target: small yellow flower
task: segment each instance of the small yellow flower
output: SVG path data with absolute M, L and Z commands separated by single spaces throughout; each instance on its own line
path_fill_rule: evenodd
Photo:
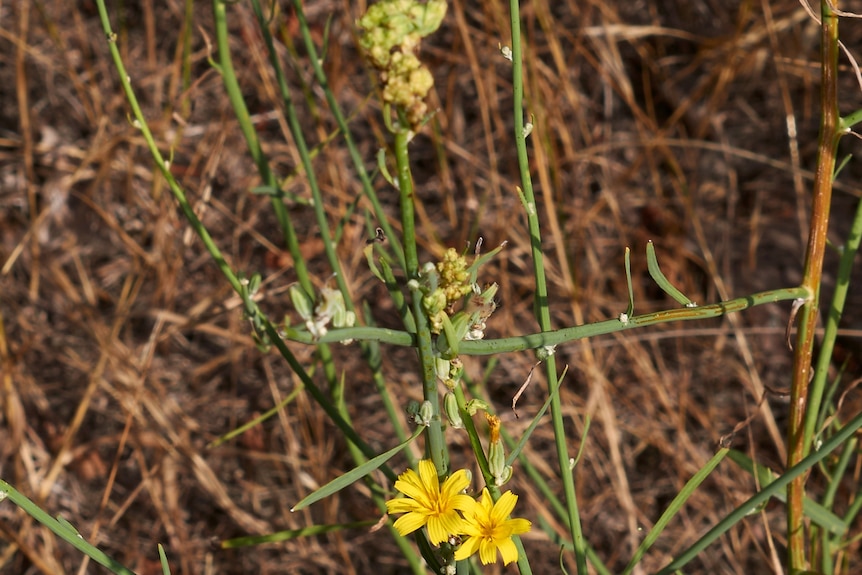
M 446 540 L 450 535 L 464 533 L 465 521 L 458 512 L 469 513 L 477 504 L 471 497 L 461 492 L 469 485 L 470 480 L 466 470 L 459 470 L 453 474 L 440 485 L 435 466 L 431 460 L 420 460 L 419 465 L 419 473 L 409 469 L 400 475 L 394 486 L 407 497 L 386 501 L 387 510 L 390 514 L 406 513 L 394 522 L 394 526 L 400 535 L 404 536 L 427 525 L 429 539 L 432 544 L 436 545 Z
M 505 565 L 518 560 L 518 551 L 511 536 L 524 533 L 530 530 L 531 524 L 528 520 L 521 518 L 507 519 L 519 498 L 510 491 L 505 492 L 495 504 L 485 487 L 480 501 L 471 512 L 465 514 L 467 525 L 463 532 L 466 538 L 454 556 L 456 560 L 462 560 L 472 556 L 478 549 L 481 562 L 485 565 L 496 562 L 498 548 Z

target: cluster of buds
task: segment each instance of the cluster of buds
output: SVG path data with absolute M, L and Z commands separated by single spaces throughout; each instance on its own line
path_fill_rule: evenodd
M 440 26 L 447 8 L 446 0 L 430 0 L 424 3 L 413 0 L 382 0 L 370 7 L 356 24 L 363 32 L 359 42 L 367 58 L 378 71 L 384 102 L 403 110 L 412 128 L 420 125 L 427 112 L 427 106 L 424 100 L 433 85 L 433 78 L 429 70 L 421 63 L 416 54 L 422 38 L 432 33 Z
M 435 265 L 429 262 L 423 268 L 421 274 L 423 281 L 422 289 L 423 293 L 422 305 L 430 321 L 432 333 L 438 334 L 443 330 L 445 318 L 452 314 L 455 304 L 474 289 L 470 279 L 466 258 L 456 252 L 452 247 L 445 252 L 442 260 Z
M 430 328 L 433 334 L 442 335 L 437 346 L 446 358 L 457 356 L 457 343 L 464 340 L 478 340 L 483 338 L 487 320 L 497 307 L 495 299 L 498 287 L 496 283 L 491 284 L 482 289 L 473 279 L 477 265 L 468 267 L 466 258 L 450 247 L 444 254 L 443 259 L 435 265 L 429 262 L 424 265 L 420 274 L 422 282 L 418 285 L 422 293 L 422 306 L 429 320 Z M 456 307 L 467 295 L 471 295 L 460 311 L 455 312 Z

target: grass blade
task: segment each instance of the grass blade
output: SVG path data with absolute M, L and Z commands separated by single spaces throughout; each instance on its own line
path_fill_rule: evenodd
M 292 512 L 298 511 L 339 491 L 377 469 L 406 447 L 424 431 L 424 427 L 418 427 L 410 438 L 391 449 L 371 459 L 352 470 L 338 477 L 304 498 L 291 509 Z

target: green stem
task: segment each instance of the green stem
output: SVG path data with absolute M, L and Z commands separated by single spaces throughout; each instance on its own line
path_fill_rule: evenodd
M 316 222 L 322 238 L 327 259 L 334 273 L 336 283 L 343 296 L 346 309 L 350 311 L 356 311 L 335 247 L 325 209 L 325 202 L 312 165 L 312 159 L 294 103 L 264 15 L 258 0 L 252 0 L 252 6 L 269 53 L 271 66 L 275 73 L 291 133 L 297 148 L 311 191 Z M 373 379 L 399 440 L 403 442 L 407 436 L 400 424 L 386 388 L 382 373 L 379 343 L 372 341 L 361 341 L 360 345 L 363 356 L 372 372 Z M 389 522 L 389 528 L 396 536 L 396 542 L 416 573 L 420 566 L 419 558 L 407 540 L 397 535 Z M 332 386 L 333 391 L 338 390 L 339 396 L 333 398 L 345 422 L 352 425 L 343 395 L 344 388 L 343 381 Z M 332 365 L 331 352 L 327 346 L 319 344 L 321 358 L 326 366 Z M 354 461 L 358 464 L 363 463 L 363 455 L 355 444 L 347 443 Z M 380 509 L 385 512 L 382 498 L 375 494 L 374 498 Z M 306 23 L 303 19 L 300 25 L 305 35 L 308 31 Z M 330 368 L 327 372 L 331 385 L 334 371 Z M 372 479 L 368 476 L 367 481 L 372 484 Z M 331 97 L 331 91 L 327 90 L 327 94 Z M 350 137 L 344 125 L 345 133 Z
M 659 311 L 630 318 L 624 323 L 618 319 L 605 320 L 584 325 L 505 338 L 460 342 L 458 352 L 462 355 L 488 355 L 521 351 L 563 344 L 586 338 L 653 325 L 679 321 L 701 320 L 718 317 L 768 303 L 809 298 L 811 293 L 807 287 L 795 287 L 756 293 L 724 302 L 693 308 L 683 308 Z M 317 341 L 330 343 L 349 339 L 362 340 L 372 340 L 399 346 L 416 346 L 416 337 L 411 333 L 386 328 L 366 327 L 332 329 Z M 285 334 L 288 339 L 302 343 L 315 343 L 310 333 L 289 329 Z
M 116 42 L 117 37 L 112 29 L 105 5 L 104 0 L 97 0 L 97 6 L 103 30 L 106 36 L 110 53 L 125 95 L 132 111 L 136 126 L 140 131 L 155 162 L 157 168 L 168 183 L 169 187 L 186 219 L 200 239 L 222 273 L 228 281 L 236 293 L 241 293 L 241 283 L 226 260 L 205 227 L 195 213 L 184 192 L 170 172 L 169 165 L 161 153 L 157 145 L 131 85 L 131 79 L 125 67 Z
M 435 464 L 438 475 L 442 478 L 448 476 L 448 453 L 442 432 L 440 404 L 434 362 L 435 356 L 427 317 L 422 307 L 422 292 L 417 288 L 411 288 L 411 295 L 413 314 L 416 326 L 416 345 L 422 372 L 424 400 L 431 404 L 434 416 L 428 427 L 426 451 Z M 418 260 L 415 232 L 414 205 L 414 190 L 408 152 L 409 131 L 405 128 L 399 128 L 394 133 L 395 156 L 397 168 L 397 178 L 400 196 L 400 204 L 402 227 L 402 241 L 405 257 L 405 270 L 408 280 L 413 281 L 419 279 Z
M 816 432 L 816 423 L 819 419 L 820 410 L 829 370 L 832 360 L 832 355 L 838 331 L 838 327 L 841 319 L 849 290 L 854 261 L 859 249 L 862 238 L 862 200 L 857 204 L 857 210 L 851 228 L 844 246 L 840 250 L 841 254 L 835 290 L 826 321 L 814 375 L 809 396 L 809 403 L 805 415 L 804 446 L 806 456 L 812 445 L 813 438 Z
M 264 185 L 277 192 L 272 194 L 271 201 L 273 209 L 283 234 L 286 247 L 291 255 L 299 283 L 308 296 L 314 301 L 315 295 L 305 261 L 302 256 L 297 236 L 283 201 L 283 194 L 279 190 L 278 183 L 269 166 L 268 160 L 264 154 L 244 101 L 232 63 L 229 45 L 225 0 L 213 0 L 213 7 L 219 63 L 219 70 L 228 96 L 251 155 L 257 167 Z
M 828 0 L 821 0 L 821 118 L 817 165 L 814 185 L 810 229 L 803 274 L 802 286 L 808 288 L 812 295 L 803 306 L 799 315 L 799 324 L 794 352 L 794 364 L 788 427 L 788 468 L 795 466 L 804 458 L 807 451 L 805 420 L 810 389 L 812 358 L 818 312 L 818 302 L 826 240 L 837 146 L 840 138 L 838 104 L 838 17 L 830 10 Z M 787 486 L 787 523 L 788 557 L 791 572 L 806 570 L 804 516 L 805 476 L 801 475 Z
M 251 5 L 258 21 L 259 28 L 267 45 L 271 67 L 275 73 L 291 134 L 296 145 L 312 196 L 315 217 L 323 242 L 325 254 L 334 274 L 336 283 L 344 298 L 346 309 L 354 312 L 354 305 L 335 248 L 325 210 L 325 204 L 312 163 L 312 159 L 294 103 L 265 18 L 258 0 L 252 0 Z M 275 195 L 272 199 L 283 205 L 282 199 Z
M 355 143 L 347 122 L 333 93 L 329 86 L 328 79 L 323 68 L 323 62 L 319 56 L 307 23 L 302 0 L 293 0 L 293 5 L 299 25 L 305 48 L 316 79 L 322 89 L 330 110 L 344 138 L 355 167 L 365 195 L 372 204 L 372 208 L 379 224 L 389 238 L 395 238 L 396 236 L 380 203 L 364 164 L 363 159 Z M 392 241 L 391 245 L 399 262 L 404 265 L 404 256 L 397 242 Z
M 405 257 L 405 269 L 408 280 L 413 279 L 418 279 L 418 260 L 415 229 L 414 202 L 413 183 L 409 164 L 408 147 L 410 133 L 407 128 L 401 127 L 394 132 L 394 147 L 397 170 L 397 178 L 400 194 L 400 203 L 402 230 L 402 241 Z
M 532 185 L 526 145 L 526 136 L 524 127 L 523 90 L 523 60 L 521 40 L 519 0 L 510 0 L 510 22 L 512 37 L 512 64 L 514 133 L 523 195 L 529 227 L 535 286 L 535 311 L 540 328 L 544 331 L 551 329 L 551 325 L 547 286 L 545 277 L 540 227 Z M 558 393 L 553 395 L 551 402 L 551 415 L 558 461 L 567 507 L 567 519 L 574 548 L 578 575 L 587 575 L 586 541 L 584 540 L 575 491 L 573 474 L 567 470 L 569 457 L 562 409 Z M 546 375 L 549 386 L 558 380 L 554 355 L 550 355 L 545 360 Z M 521 555 L 518 561 L 520 570 L 530 569 L 525 556 Z

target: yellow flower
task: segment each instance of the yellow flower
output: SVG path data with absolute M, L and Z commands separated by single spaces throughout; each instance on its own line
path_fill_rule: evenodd
M 467 537 L 455 554 L 455 560 L 462 560 L 472 556 L 478 549 L 481 562 L 485 565 L 496 562 L 498 548 L 505 565 L 518 560 L 518 551 L 511 537 L 529 531 L 532 523 L 523 518 L 507 519 L 519 498 L 510 491 L 505 492 L 495 504 L 485 487 L 480 501 L 473 510 L 465 514 L 467 525 L 463 532 Z
M 400 475 L 394 486 L 407 497 L 386 501 L 387 510 L 390 514 L 406 513 L 394 522 L 394 526 L 400 535 L 404 536 L 426 525 L 430 542 L 435 545 L 444 541 L 451 535 L 464 533 L 465 521 L 458 512 L 468 513 L 478 504 L 468 495 L 461 493 L 470 483 L 466 470 L 459 470 L 453 474 L 440 485 L 435 466 L 431 460 L 420 460 L 419 465 L 419 473 L 409 469 Z

